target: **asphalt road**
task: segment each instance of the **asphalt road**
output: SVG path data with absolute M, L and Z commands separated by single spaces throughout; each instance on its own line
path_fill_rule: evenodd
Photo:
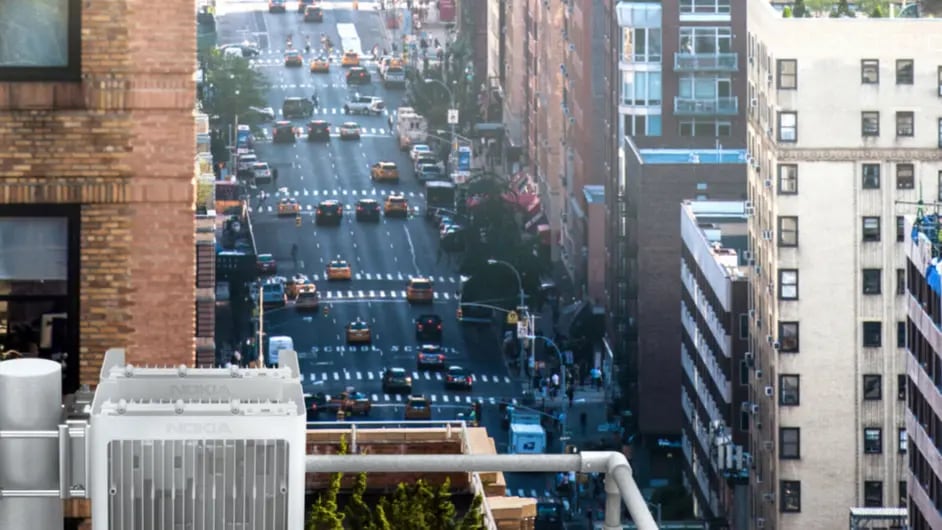
M 312 45 L 318 46 L 322 32 L 339 44 L 338 24 L 354 24 L 365 52 L 375 45 L 388 48 L 379 14 L 363 1 L 358 12 L 351 11 L 349 2 L 324 2 L 325 22 L 304 24 L 294 2 L 288 2 L 288 13 L 269 14 L 261 2 L 221 4 L 217 23 L 220 44 L 250 39 L 259 42 L 264 52 L 254 63 L 272 84 L 266 103 L 278 112 L 286 96 L 309 97 L 316 90 L 320 107 L 314 115 L 336 126 L 347 120 L 357 121 L 365 130 L 361 140 L 311 143 L 301 140 L 294 144 L 257 143 L 256 154 L 279 170 L 278 183 L 265 189 L 272 196 L 263 204 L 253 201 L 253 226 L 259 253 L 271 252 L 278 261 L 281 276 L 303 271 L 314 279 L 327 312 L 300 314 L 290 305 L 265 312 L 265 333 L 291 336 L 300 357 L 306 391 L 336 394 L 351 386 L 373 398 L 374 408 L 370 419 L 403 419 L 402 396 L 386 395 L 380 390 L 383 369 L 396 366 L 415 371 L 415 316 L 432 311 L 444 320 L 443 346 L 451 363 L 470 369 L 475 379 L 472 392 L 446 391 L 440 374 L 415 372 L 413 393 L 426 394 L 433 402 L 433 418 L 452 419 L 474 398 L 485 402 L 485 417 L 497 418 L 497 403 L 518 397 L 522 388 L 505 369 L 495 331 L 487 327 L 465 327 L 457 322 L 455 296 L 460 281 L 453 256 L 440 252 L 437 230 L 420 215 L 404 219 L 382 219 L 380 223 L 356 223 L 350 210 L 358 198 L 371 197 L 379 200 L 392 191 L 404 192 L 412 207 L 422 207 L 423 187 L 412 174 L 407 153 L 400 152 L 395 138 L 389 134 L 386 116 L 343 116 L 341 109 L 351 91 L 381 97 L 391 111 L 398 107 L 405 90 L 382 88 L 373 61 L 364 61 L 374 77 L 371 86 L 347 88 L 339 62 L 331 64 L 330 74 L 311 74 L 307 67 L 286 69 L 281 62 L 287 36 L 291 34 L 295 46 L 303 47 L 305 34 L 311 35 Z M 437 298 L 431 306 L 411 306 L 403 297 L 409 275 L 432 277 Z M 316 204 L 326 198 L 339 199 L 347 209 L 340 227 L 316 227 L 312 213 Z M 370 165 L 380 160 L 397 162 L 402 173 L 399 185 L 373 185 L 368 174 Z M 369 323 L 373 334 L 372 345 L 350 346 L 344 342 L 344 325 L 358 317 Z M 348 282 L 329 282 L 324 279 L 325 263 L 338 256 L 352 263 L 354 278 Z M 304 212 L 302 226 L 297 228 L 293 217 L 279 218 L 273 210 L 280 196 L 296 197 Z M 297 269 L 289 255 L 293 243 L 299 246 Z M 308 120 L 295 120 L 299 128 Z

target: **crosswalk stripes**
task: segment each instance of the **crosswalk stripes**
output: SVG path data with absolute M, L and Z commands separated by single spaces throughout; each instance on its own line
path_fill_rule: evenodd
M 439 404 L 459 405 L 466 404 L 471 404 L 478 401 L 485 402 L 494 405 L 498 403 L 498 399 L 492 396 L 477 396 L 461 394 L 425 394 L 432 403 Z M 404 403 L 404 396 L 400 394 L 372 393 L 369 396 L 373 403 Z M 517 399 L 513 398 L 508 402 L 512 405 L 518 405 Z M 325 394 L 325 399 L 330 400 L 331 394 Z
M 395 273 L 353 273 L 353 280 L 396 281 L 400 281 L 404 282 L 411 279 L 421 277 L 418 275 Z M 432 275 L 430 276 L 422 276 L 440 284 L 447 283 L 455 284 L 460 282 L 460 278 L 455 276 L 438 276 Z M 326 280 L 326 275 L 318 274 L 312 274 L 308 277 L 314 282 Z M 382 291 L 376 291 L 377 294 Z
M 552 497 L 556 496 L 548 490 L 543 491 L 542 496 L 537 489 L 533 488 L 529 489 L 521 488 L 513 488 L 507 487 L 506 492 L 508 496 L 513 496 L 529 498 Z
M 326 189 L 322 190 L 301 188 L 303 189 L 290 190 L 283 188 L 270 195 L 277 200 L 284 197 L 293 197 L 295 198 L 309 196 L 318 197 L 359 196 L 367 197 L 370 196 L 384 196 L 392 194 L 400 194 L 410 198 L 415 198 L 419 199 L 424 198 L 424 192 L 408 191 L 409 192 L 392 189 L 363 189 L 359 190 L 355 189 Z
M 404 300 L 408 297 L 405 290 L 319 290 L 320 298 L 324 302 L 342 301 L 369 300 L 398 299 Z M 450 292 L 436 292 L 432 295 L 434 300 L 449 300 L 458 298 Z
M 374 372 L 370 371 L 363 372 L 357 371 L 337 370 L 339 371 L 328 371 L 317 373 L 309 373 L 308 378 L 311 383 L 335 381 L 357 381 L 378 379 L 382 379 L 383 375 L 383 370 Z M 482 382 L 488 382 L 498 384 L 511 384 L 511 379 L 508 375 L 486 374 L 479 375 L 472 375 L 475 381 Z M 413 371 L 412 375 L 414 380 L 418 381 L 422 380 L 429 381 L 443 381 L 444 379 L 442 372 L 420 371 Z

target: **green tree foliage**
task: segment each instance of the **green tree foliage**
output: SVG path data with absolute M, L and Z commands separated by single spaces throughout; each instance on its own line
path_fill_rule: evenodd
M 308 518 L 307 530 L 344 530 L 344 514 L 339 512 L 337 498 L 341 485 L 342 473 L 332 473 L 327 488 L 320 495 L 311 508 Z M 347 454 L 348 446 L 345 437 L 341 437 L 338 454 Z
M 783 18 L 791 18 L 793 17 L 792 8 L 789 6 L 785 6 L 783 10 Z
M 382 501 L 376 505 L 374 515 L 374 530 L 394 530 L 386 515 L 386 506 Z
M 805 0 L 794 0 L 793 6 L 791 10 L 792 17 L 799 18 L 808 17 L 809 13 L 804 1 Z
M 268 84 L 264 76 L 258 71 L 251 68 L 248 61 L 241 57 L 221 54 L 219 50 L 214 50 L 207 57 L 205 63 L 205 87 L 203 93 L 203 109 L 211 116 L 218 116 L 221 123 L 228 125 L 234 122 L 237 115 L 240 122 L 252 124 L 252 119 L 256 117 L 248 113 L 249 106 L 263 107 Z
M 448 478 L 443 483 L 432 492 L 431 507 L 429 511 L 429 517 L 432 528 L 437 528 L 443 530 L 451 530 L 455 528 L 455 521 L 456 509 L 451 498 L 451 484 Z
M 367 488 L 367 475 L 364 471 L 357 475 L 356 481 L 351 496 L 346 505 L 344 511 L 344 519 L 351 528 L 357 529 L 372 530 L 376 527 L 374 523 L 374 517 L 370 507 L 363 498 Z
M 805 16 L 811 16 L 817 14 L 826 13 L 830 12 L 835 3 L 835 0 L 805 0 L 806 12 Z
M 837 4 L 833 7 L 829 15 L 831 18 L 850 17 L 854 16 L 853 12 L 850 8 L 847 0 L 838 0 Z
M 483 499 L 481 495 L 476 495 L 473 500 L 469 509 L 461 519 L 458 525 L 458 530 L 480 530 L 485 528 L 482 511 Z

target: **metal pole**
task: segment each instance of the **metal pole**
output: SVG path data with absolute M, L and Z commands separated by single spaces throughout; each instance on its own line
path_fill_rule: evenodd
M 257 349 L 260 368 L 265 366 L 265 362 L 263 354 L 264 305 L 263 294 L 264 296 L 264 286 L 260 282 L 259 286 L 258 301 L 259 322 L 258 329 Z
M 621 519 L 621 501 L 619 493 L 619 489 L 614 477 L 612 474 L 606 474 L 604 481 L 604 488 L 606 496 L 603 529 L 606 530 L 622 530 Z
M 0 529 L 28 528 L 38 530 L 61 530 L 63 518 L 63 503 L 60 495 L 59 442 L 57 438 L 47 437 L 28 439 L 9 436 L 0 441 L 0 489 L 8 490 L 0 498 Z M 52 361 L 33 357 L 0 362 L 0 431 L 58 431 L 61 414 L 62 394 L 61 364 Z M 33 492 L 43 496 L 23 497 Z

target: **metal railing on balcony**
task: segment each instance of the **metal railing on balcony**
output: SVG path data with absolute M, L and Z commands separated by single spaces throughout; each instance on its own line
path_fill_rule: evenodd
M 709 99 L 674 97 L 674 114 L 680 116 L 733 116 L 738 114 L 738 97 L 720 97 Z
M 675 52 L 674 72 L 734 72 L 738 71 L 738 53 L 733 52 L 729 53 L 695 53 Z

